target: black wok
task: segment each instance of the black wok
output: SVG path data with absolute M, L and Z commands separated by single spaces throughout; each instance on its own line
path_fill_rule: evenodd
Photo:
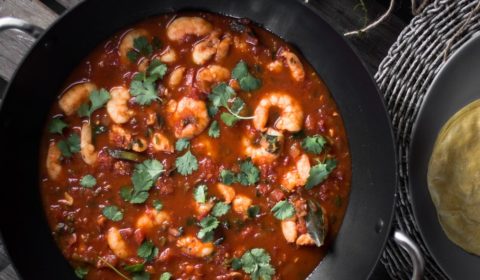
M 67 76 L 88 53 L 101 42 L 119 29 L 152 15 L 188 9 L 204 10 L 237 17 L 246 17 L 256 22 L 297 46 L 328 86 L 339 107 L 344 120 L 351 151 L 353 167 L 352 187 L 347 212 L 340 231 L 328 254 L 311 275 L 310 279 L 364 279 L 368 277 L 378 260 L 390 231 L 394 205 L 394 195 L 396 183 L 396 164 L 392 132 L 384 105 L 374 83 L 362 64 L 346 42 L 307 5 L 294 0 L 230 0 L 226 1 L 204 0 L 173 0 L 155 1 L 104 0 L 84 2 L 59 19 L 37 42 L 21 64 L 9 85 L 0 113 L 0 145 L 3 149 L 0 165 L 0 176 L 2 183 L 0 190 L 0 228 L 7 248 L 17 270 L 24 279 L 76 279 L 73 272 L 55 244 L 45 218 L 40 197 L 38 168 L 40 139 L 48 112 Z M 17 22 L 9 22 L 11 27 L 36 32 L 40 31 L 28 25 L 22 25 Z

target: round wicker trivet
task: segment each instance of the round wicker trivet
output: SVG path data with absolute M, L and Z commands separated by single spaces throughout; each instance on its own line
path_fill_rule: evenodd
M 397 148 L 399 179 L 396 202 L 396 208 L 393 227 L 405 232 L 415 240 L 424 254 L 426 263 L 425 274 L 425 279 L 447 279 L 430 255 L 420 235 L 414 219 L 408 184 L 407 162 L 410 138 L 414 121 L 421 106 L 427 90 L 444 63 L 444 54 L 450 40 L 454 39 L 448 54 L 452 53 L 461 46 L 480 29 L 480 15 L 475 9 L 479 0 L 436 0 L 419 13 L 402 32 L 380 65 L 375 77 L 377 83 L 384 96 L 388 112 L 392 121 Z M 402 249 L 391 240 L 389 240 L 381 259 L 391 277 L 395 279 L 410 279 L 412 269 L 409 257 Z M 469 14 L 473 11 L 472 15 L 469 20 Z

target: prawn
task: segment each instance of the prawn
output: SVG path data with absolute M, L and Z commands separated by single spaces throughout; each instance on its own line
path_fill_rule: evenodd
M 214 244 L 211 242 L 205 242 L 207 243 L 202 242 L 197 238 L 193 236 L 187 236 L 181 238 L 177 240 L 176 245 L 181 249 L 183 253 L 193 257 L 205 257 L 212 254 L 214 250 Z
M 281 110 L 279 118 L 275 121 L 274 128 L 282 131 L 285 130 L 292 132 L 297 132 L 301 130 L 304 117 L 303 111 L 299 103 L 291 96 L 284 92 L 273 92 L 262 98 L 259 104 L 256 108 L 254 112 L 253 124 L 256 129 L 261 131 L 265 131 L 269 116 L 269 112 L 272 107 L 276 107 Z
M 303 154 L 296 160 L 295 167 L 289 171 L 282 177 L 281 184 L 283 187 L 290 191 L 293 191 L 295 187 L 305 185 L 308 179 L 310 172 L 311 166 L 307 155 Z
M 123 37 L 120 43 L 118 50 L 119 55 L 121 63 L 123 64 L 127 64 L 131 63 L 131 62 L 128 57 L 128 52 L 132 50 L 134 47 L 134 43 L 135 39 L 136 39 L 143 36 L 147 36 L 150 34 L 144 29 L 133 29 L 126 33 Z
M 93 144 L 92 143 L 92 131 L 90 123 L 85 123 L 82 125 L 81 134 L 80 149 L 82 158 L 85 163 L 89 165 L 93 165 L 96 162 L 97 158 L 97 153 L 95 152 L 95 148 Z
M 87 101 L 92 91 L 96 90 L 96 86 L 92 83 L 86 82 L 84 83 L 77 84 L 67 90 L 62 96 L 59 101 L 59 106 L 68 117 L 77 111 L 81 105 Z
M 207 34 L 212 31 L 213 27 L 209 22 L 204 19 L 200 17 L 180 17 L 172 21 L 167 28 L 167 36 L 170 40 L 175 41 L 180 41 L 188 35 L 203 36 Z
M 128 108 L 128 102 L 131 97 L 128 89 L 122 86 L 118 87 L 115 87 L 110 90 L 111 99 L 107 103 L 106 108 L 109 115 L 113 122 L 117 124 L 122 124 L 128 122 L 134 114 L 134 112 Z
M 46 167 L 48 175 L 52 180 L 57 180 L 60 175 L 62 170 L 62 166 L 60 162 L 62 155 L 60 150 L 54 142 L 51 142 L 47 153 L 46 162 Z
M 199 134 L 208 126 L 210 120 L 205 102 L 188 97 L 183 97 L 180 101 L 170 100 L 167 106 L 167 111 L 172 115 L 168 119 L 170 124 L 173 128 L 174 132 L 176 138 L 183 138 L 190 139 Z

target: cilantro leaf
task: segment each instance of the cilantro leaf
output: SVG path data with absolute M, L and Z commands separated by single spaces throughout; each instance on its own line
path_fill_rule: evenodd
M 104 106 L 111 98 L 110 93 L 106 90 L 102 88 L 103 89 L 92 91 L 89 98 L 90 98 L 91 103 L 90 114 L 94 112 L 96 110 Z
M 124 266 L 123 269 L 130 273 L 141 272 L 144 270 L 144 263 L 137 263 L 139 264 L 135 264 Z
M 133 275 L 132 280 L 150 280 L 150 274 L 148 272 L 142 271 L 140 272 L 138 272 Z
M 151 54 L 153 52 L 153 48 L 148 41 L 148 39 L 144 36 L 140 36 L 136 38 L 135 37 L 133 44 L 134 49 L 138 51 L 141 54 L 145 56 L 147 56 Z
M 146 160 L 140 164 L 135 165 L 135 171 L 138 172 L 147 172 L 152 180 L 156 181 L 161 174 L 165 171 L 164 168 L 163 164 L 159 161 L 154 159 L 148 159 L 150 160 Z
M 157 200 L 154 200 L 152 203 L 152 204 L 155 209 L 155 210 L 160 211 L 163 209 L 163 205 L 161 201 Z
M 111 98 L 110 94 L 107 90 L 102 88 L 103 89 L 92 91 L 89 97 L 90 103 L 91 103 L 90 107 L 87 103 L 83 103 L 80 107 L 77 112 L 80 117 L 90 117 L 93 112 L 98 109 L 99 109 L 105 105 Z
M 155 79 L 150 79 L 145 77 L 145 74 L 141 73 L 137 73 L 134 77 L 130 85 L 130 91 L 131 95 L 135 97 L 135 102 L 140 105 L 150 105 L 153 101 L 161 99 L 157 96 L 157 91 L 155 87 Z
M 295 209 L 291 203 L 285 200 L 281 201 L 279 201 L 271 210 L 275 217 L 280 220 L 284 220 L 292 217 L 295 213 Z
M 238 81 L 242 90 L 250 92 L 260 88 L 261 84 L 261 81 L 253 76 L 248 70 L 248 67 L 246 63 L 242 59 L 234 68 L 232 71 L 232 78 Z
M 177 140 L 175 146 L 175 150 L 178 151 L 182 151 L 186 149 L 190 146 L 190 141 L 187 139 L 184 138 Z
M 233 88 L 229 86 L 224 82 L 222 82 L 214 87 L 212 90 L 212 93 L 208 95 L 209 100 L 211 101 L 212 105 L 218 108 L 219 107 L 227 107 L 228 105 L 228 101 L 236 95 L 236 94 Z
M 270 263 L 271 259 L 267 251 L 261 248 L 254 248 L 244 253 L 241 259 L 241 263 L 243 271 L 249 274 L 252 280 L 270 280 L 275 273 L 275 269 L 273 267 Z
M 125 186 L 120 188 L 120 195 L 124 201 L 128 201 L 127 202 L 131 200 L 133 192 L 133 189 L 129 187 Z
M 211 216 L 207 216 L 200 221 L 201 230 L 198 232 L 197 237 L 203 241 L 203 242 L 207 242 L 212 240 L 213 238 L 213 231 L 218 227 L 220 223 L 215 217 Z
M 143 203 L 148 199 L 149 195 L 150 194 L 146 191 L 137 191 L 139 192 L 134 191 L 130 199 L 130 203 L 135 204 L 139 204 Z
M 194 189 L 193 193 L 195 201 L 199 203 L 205 203 L 207 199 L 207 186 L 204 184 L 200 184 Z
M 221 119 L 228 127 L 232 127 L 239 119 L 231 113 L 223 112 L 220 117 L 221 117 Z
M 88 275 L 89 269 L 88 267 L 76 267 L 74 271 L 76 276 L 81 279 L 83 279 Z
M 63 157 L 69 158 L 75 153 L 79 152 L 80 150 L 80 138 L 78 134 L 71 134 L 66 140 L 62 140 L 57 143 L 57 147 L 59 148 L 61 152 Z
M 254 77 L 253 75 L 249 74 L 243 77 L 239 80 L 240 88 L 245 91 L 250 92 L 256 90 L 260 88 L 262 84 L 260 80 Z
M 109 205 L 111 206 L 106 206 L 102 211 L 103 216 L 104 216 L 110 220 L 113 221 L 119 221 L 123 219 L 123 214 L 121 210 L 116 206 L 114 205 Z
M 150 77 L 154 77 L 156 79 L 162 79 L 166 73 L 167 71 L 167 66 L 159 60 L 158 59 L 154 59 L 150 64 L 147 69 L 147 73 L 148 73 Z
M 231 184 L 235 183 L 236 180 L 235 173 L 229 170 L 225 169 L 223 169 L 220 173 L 220 178 L 221 182 L 227 185 L 231 185 Z
M 191 174 L 195 171 L 198 170 L 198 162 L 195 156 L 189 151 L 188 151 L 182 156 L 177 158 L 175 162 L 176 167 L 178 172 L 182 175 L 186 176 Z
M 96 178 L 93 176 L 89 174 L 84 176 L 83 176 L 80 181 L 80 185 L 86 188 L 90 188 L 94 187 L 97 183 Z
M 241 259 L 237 258 L 232 258 L 231 263 L 231 268 L 234 270 L 238 270 L 242 268 L 242 264 Z
M 78 116 L 81 117 L 89 117 L 90 113 L 90 108 L 88 103 L 82 103 L 77 111 Z
M 319 135 L 315 135 L 313 136 L 309 136 L 305 138 L 302 142 L 302 148 L 306 151 L 313 154 L 319 154 L 323 151 L 324 147 L 327 142 L 323 136 Z
M 214 206 L 212 210 L 212 215 L 216 217 L 220 217 L 226 214 L 230 209 L 230 205 L 227 204 L 223 202 L 217 202 Z
M 259 181 L 260 176 L 260 172 L 258 168 L 252 163 L 251 159 L 247 159 L 240 164 L 240 173 L 237 174 L 237 181 L 241 184 L 246 186 L 253 185 Z
M 247 209 L 248 217 L 252 219 L 257 217 L 258 215 L 259 217 L 260 211 L 260 207 L 257 205 L 253 205 L 251 206 Z
M 135 62 L 140 58 L 140 54 L 133 49 L 130 49 L 127 53 L 127 57 L 130 61 L 134 63 Z
M 154 182 L 149 173 L 145 170 L 135 170 L 131 179 L 132 179 L 133 186 L 136 191 L 148 191 L 152 187 Z
M 161 273 L 163 274 L 161 275 L 159 280 L 170 280 L 172 278 L 172 274 L 168 272 L 163 272 L 165 273 Z
M 158 255 L 158 248 L 156 247 L 155 246 L 152 241 L 146 240 L 145 240 L 138 249 L 137 251 L 137 255 L 142 258 L 143 258 L 147 261 L 151 261 L 152 259 Z
M 312 167 L 310 170 L 309 176 L 306 183 L 305 187 L 307 190 L 311 189 L 315 186 L 323 182 L 336 167 L 337 163 L 336 160 L 332 159 L 327 159 L 324 163 L 320 163 Z
M 55 117 L 57 118 L 53 118 L 50 123 L 48 129 L 50 133 L 55 133 L 62 134 L 64 129 L 69 126 L 59 117 Z
M 215 119 L 211 124 L 208 131 L 208 135 L 213 138 L 218 138 L 220 135 L 220 130 L 218 122 Z

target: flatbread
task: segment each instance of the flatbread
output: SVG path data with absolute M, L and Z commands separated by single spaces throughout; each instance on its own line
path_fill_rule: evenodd
M 480 99 L 459 110 L 442 128 L 436 140 L 429 164 L 427 177 L 428 181 L 428 187 L 431 197 L 436 208 L 439 221 L 448 238 L 466 251 L 480 256 Z

